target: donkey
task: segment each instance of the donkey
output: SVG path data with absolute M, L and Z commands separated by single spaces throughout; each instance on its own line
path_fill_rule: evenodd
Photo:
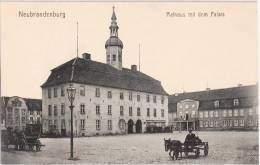
M 174 156 L 176 161 L 179 155 L 179 152 L 181 152 L 181 145 L 182 145 L 180 141 L 176 140 L 167 139 L 169 140 L 167 140 L 164 138 L 165 151 L 168 152 L 166 151 L 171 150 L 169 151 L 169 155 L 174 161 Z M 173 151 L 173 155 L 171 154 Z

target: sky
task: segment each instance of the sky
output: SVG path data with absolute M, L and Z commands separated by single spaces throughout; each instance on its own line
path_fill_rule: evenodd
M 141 44 L 140 51 L 141 72 L 151 76 L 160 81 L 166 91 L 170 94 L 186 91 L 187 92 L 204 90 L 208 87 L 214 89 L 232 87 L 241 84 L 245 85 L 256 84 L 257 80 L 257 22 L 256 3 L 251 2 L 247 3 L 231 2 L 210 3 L 204 2 L 195 3 L 185 2 L 135 2 L 108 2 L 104 3 L 90 2 L 19 2 L 1 2 L 1 17 L 1 95 L 6 96 L 18 96 L 30 98 L 42 98 L 41 86 L 47 79 L 51 72 L 50 70 L 76 57 L 77 21 L 79 25 L 78 33 L 79 37 L 79 56 L 85 52 L 90 53 L 92 60 L 106 63 L 105 43 L 108 38 L 112 12 L 112 8 L 114 4 L 119 28 L 119 37 L 124 44 L 123 53 L 123 66 L 129 69 L 133 63 L 138 65 L 139 43 Z M 65 13 L 65 18 L 19 17 L 19 12 L 50 12 Z M 211 17 L 211 12 L 217 13 L 224 13 L 224 17 Z M 197 17 L 198 12 L 209 13 L 209 17 Z M 187 17 L 189 12 L 195 12 L 196 17 Z M 175 17 L 174 13 L 178 15 L 185 14 L 186 17 Z M 171 12 L 172 16 L 166 15 Z

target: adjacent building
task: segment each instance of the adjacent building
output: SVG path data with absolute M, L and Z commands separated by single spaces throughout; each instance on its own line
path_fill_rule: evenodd
M 41 124 L 41 113 L 42 103 L 40 99 L 37 99 L 23 98 L 16 96 L 12 96 L 14 97 L 2 97 L 1 99 L 3 103 L 2 119 L 2 123 L 4 123 L 5 127 L 14 130 L 24 130 L 26 126 L 26 124 Z
M 105 42 L 106 56 L 106 64 L 92 60 L 90 54 L 84 53 L 82 58 L 77 57 L 51 70 L 51 73 L 47 80 L 42 86 L 42 90 L 43 128 L 43 133 L 47 133 L 54 130 L 64 136 L 70 135 L 70 115 L 69 102 L 66 90 L 71 83 L 76 89 L 76 94 L 74 102 L 73 127 L 74 135 L 79 136 L 86 136 L 108 134 L 140 133 L 145 131 L 146 126 L 150 125 L 165 126 L 168 124 L 168 95 L 162 87 L 161 82 L 137 70 L 137 66 L 132 64 L 131 69 L 124 68 L 122 64 L 123 58 L 123 43 L 118 36 L 118 28 L 116 15 L 114 10 L 111 18 L 110 33 L 110 38 Z
M 238 85 L 240 86 L 229 88 L 212 90 L 208 89 L 204 91 L 195 92 L 183 93 L 176 94 L 169 96 L 169 125 L 172 125 L 173 129 L 178 130 L 186 130 L 190 128 L 197 130 L 229 130 L 238 129 L 242 130 L 247 129 L 258 129 L 258 85 L 254 85 L 244 86 Z

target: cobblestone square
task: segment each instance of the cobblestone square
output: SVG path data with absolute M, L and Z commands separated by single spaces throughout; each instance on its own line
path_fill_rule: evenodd
M 60 163 L 64 164 L 77 163 L 111 163 L 152 164 L 152 163 L 159 164 L 163 164 L 178 163 L 182 164 L 191 163 L 229 163 L 258 164 L 258 132 L 238 132 L 232 131 L 226 132 L 195 132 L 203 141 L 209 141 L 209 154 L 207 157 L 201 156 L 197 159 L 191 158 L 183 158 L 179 160 L 171 160 L 166 152 L 165 153 L 163 138 L 177 139 L 183 142 L 187 132 L 178 132 L 163 134 L 137 134 L 113 136 L 84 137 L 80 138 L 75 138 L 74 141 L 75 154 L 80 160 L 76 161 L 66 160 L 69 156 L 70 138 L 42 138 L 41 142 L 46 145 L 40 152 L 28 152 L 11 150 L 7 152 L 2 150 L 2 163 L 21 163 L 25 164 L 32 163 Z

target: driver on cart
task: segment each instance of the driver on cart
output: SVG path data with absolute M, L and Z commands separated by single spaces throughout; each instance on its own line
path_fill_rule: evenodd
M 185 145 L 185 149 L 187 149 L 187 148 L 195 143 L 195 139 L 196 137 L 194 133 L 192 133 L 192 129 L 189 129 L 189 134 L 186 136 L 184 144 Z

